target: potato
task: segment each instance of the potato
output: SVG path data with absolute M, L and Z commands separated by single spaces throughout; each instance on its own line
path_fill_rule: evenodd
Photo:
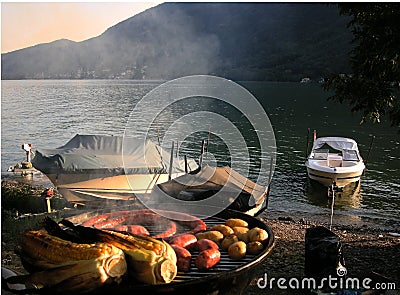
M 248 223 L 245 221 L 241 219 L 233 218 L 229 219 L 225 222 L 225 226 L 226 225 L 232 228 L 235 227 L 248 227 Z
M 223 238 L 224 237 L 222 233 L 218 231 L 212 230 L 210 231 L 200 232 L 196 234 L 195 235 L 198 240 L 204 239 L 208 239 L 214 241 L 215 243 L 219 243 Z
M 246 243 L 242 242 L 244 241 L 239 241 L 234 243 L 229 246 L 228 251 L 229 256 L 233 259 L 239 259 L 243 258 L 246 254 Z
M 245 241 L 243 242 L 247 243 L 249 242 L 248 233 L 248 228 L 244 227 L 234 227 L 233 230 L 235 234 L 238 238 L 241 241 Z
M 256 227 L 254 228 L 249 230 L 248 233 L 248 237 L 250 242 L 254 242 L 256 241 L 263 242 L 267 240 L 268 238 L 268 233 L 263 229 Z
M 232 234 L 233 235 L 230 235 L 224 238 L 221 243 L 221 247 L 225 250 L 227 250 L 231 244 L 232 244 L 239 241 L 238 237 L 236 235 Z
M 234 232 L 232 228 L 228 226 L 221 224 L 217 225 L 213 225 L 215 226 L 211 227 L 211 230 L 215 230 L 221 232 L 224 236 L 225 237 L 234 234 Z
M 255 242 L 251 242 L 246 245 L 247 251 L 248 254 L 255 255 L 260 254 L 264 247 L 262 243 L 258 241 L 253 241 Z

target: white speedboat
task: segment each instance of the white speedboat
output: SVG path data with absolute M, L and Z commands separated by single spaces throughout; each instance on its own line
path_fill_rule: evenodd
M 186 162 L 186 169 L 184 160 L 176 157 L 171 157 L 171 153 L 149 140 L 144 142 L 130 138 L 115 136 L 87 135 L 77 135 L 64 146 L 54 149 L 37 149 L 32 160 L 33 167 L 45 174 L 67 201 L 84 204 L 89 201 L 110 200 L 134 200 L 140 194 L 148 194 L 155 185 L 185 174 L 198 168 L 196 162 L 191 159 Z
M 356 143 L 353 139 L 340 137 L 321 137 L 314 140 L 312 150 L 306 162 L 306 165 L 309 178 L 318 182 L 326 186 L 336 185 L 338 187 L 343 187 L 351 183 L 359 181 L 362 174 L 365 168 L 365 165 L 361 157 Z

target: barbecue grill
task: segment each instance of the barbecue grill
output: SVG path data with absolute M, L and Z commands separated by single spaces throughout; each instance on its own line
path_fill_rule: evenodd
M 246 255 L 243 259 L 237 260 L 231 259 L 226 251 L 221 251 L 221 257 L 220 261 L 214 268 L 204 271 L 199 271 L 194 265 L 194 261 L 198 253 L 194 252 L 191 267 L 189 272 L 179 272 L 175 278 L 171 283 L 163 285 L 147 285 L 125 280 L 119 285 L 105 286 L 99 289 L 95 294 L 166 294 L 240 294 L 247 287 L 254 276 L 257 266 L 261 264 L 267 257 L 274 246 L 274 235 L 270 228 L 263 222 L 258 219 L 240 212 L 229 210 L 225 210 L 214 216 L 203 219 L 208 228 L 214 225 L 223 223 L 230 218 L 239 218 L 248 222 L 250 228 L 254 227 L 258 227 L 267 231 L 269 236 L 269 240 L 263 251 L 257 255 Z M 79 224 L 94 216 L 110 212 L 110 211 L 103 210 L 89 212 L 67 218 L 73 223 Z M 149 227 L 151 226 L 145 226 L 151 234 L 157 234 L 160 229 Z M 178 231 L 186 231 L 180 225 Z

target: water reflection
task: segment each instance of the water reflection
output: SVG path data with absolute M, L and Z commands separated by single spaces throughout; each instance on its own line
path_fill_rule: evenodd
M 343 191 L 335 193 L 334 205 L 336 209 L 346 210 L 346 208 L 352 208 L 356 209 L 361 208 L 362 204 L 362 198 L 361 181 L 351 183 L 343 187 Z M 316 206 L 324 208 L 330 208 L 332 203 L 332 198 L 328 196 L 328 188 L 317 182 L 308 178 L 304 181 L 304 195 L 309 203 Z

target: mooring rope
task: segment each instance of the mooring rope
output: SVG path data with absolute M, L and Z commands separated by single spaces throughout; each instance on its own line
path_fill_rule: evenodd
M 334 184 L 332 184 L 331 187 L 332 197 L 331 212 L 330 221 L 330 225 L 329 230 L 331 230 L 332 229 L 333 219 L 334 208 L 335 194 Z

